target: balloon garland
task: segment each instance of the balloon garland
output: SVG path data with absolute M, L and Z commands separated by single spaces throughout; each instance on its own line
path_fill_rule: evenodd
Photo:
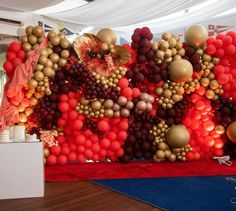
M 156 162 L 167 161 L 189 161 L 220 156 L 226 153 L 236 156 L 236 91 L 236 32 L 229 32 L 225 35 L 221 34 L 214 37 L 207 37 L 207 31 L 202 25 L 193 25 L 185 31 L 185 42 L 180 42 L 180 36 L 164 32 L 158 42 L 152 42 L 153 35 L 148 27 L 134 29 L 131 45 L 116 45 L 116 34 L 110 29 L 106 28 L 102 29 L 96 34 L 86 34 L 75 39 L 72 45 L 63 34 L 50 31 L 46 36 L 42 27 L 38 26 L 28 26 L 20 43 L 14 42 L 9 45 L 4 66 L 10 86 L 14 86 L 15 69 L 21 64 L 25 64 L 30 58 L 34 61 L 32 74 L 24 74 L 18 70 L 25 82 L 16 88 L 22 96 L 12 96 L 8 94 L 8 86 L 4 87 L 6 95 L 1 109 L 3 122 L 2 127 L 14 124 L 25 124 L 29 133 L 37 133 L 40 137 L 44 144 L 45 165 L 63 165 L 76 162 L 83 163 L 87 161 L 113 161 L 128 162 L 134 159 L 152 159 Z M 13 118 L 14 121 L 7 121 L 13 116 L 4 110 L 7 103 L 17 109 L 19 118 Z

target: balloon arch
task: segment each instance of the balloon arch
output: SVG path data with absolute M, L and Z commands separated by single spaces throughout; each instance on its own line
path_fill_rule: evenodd
M 36 133 L 44 143 L 45 164 L 49 165 L 73 163 L 77 162 L 84 163 L 88 160 L 97 161 L 113 161 L 128 162 L 134 159 L 152 159 L 157 162 L 166 161 L 189 161 L 210 158 L 225 154 L 236 155 L 236 33 L 231 31 L 226 34 L 220 34 L 215 37 L 208 37 L 207 31 L 202 25 L 193 25 L 185 32 L 185 43 L 181 42 L 179 36 L 165 32 L 159 41 L 152 42 L 153 35 L 148 27 L 134 29 L 132 44 L 116 45 L 116 35 L 111 29 L 103 28 L 96 34 L 86 34 L 75 39 L 72 45 L 67 39 L 64 34 L 51 31 L 46 35 L 42 27 L 38 26 L 28 26 L 20 42 L 14 42 L 9 45 L 4 66 L 8 79 L 5 89 L 0 115 L 1 130 L 10 125 L 24 125 L 30 134 Z

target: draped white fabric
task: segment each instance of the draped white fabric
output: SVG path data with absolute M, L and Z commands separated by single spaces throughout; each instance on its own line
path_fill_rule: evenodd
M 136 24 L 128 26 L 113 28 L 116 31 L 125 32 L 128 34 L 132 33 L 135 28 L 141 27 L 145 26 L 150 27 L 153 33 L 160 33 L 165 31 L 169 31 L 180 28 L 186 27 L 186 26 L 201 22 L 203 21 L 212 19 L 214 16 L 222 12 L 223 11 L 228 10 L 236 6 L 236 1 L 234 0 L 219 0 L 215 1 L 209 1 L 209 3 L 205 5 L 202 5 L 202 8 L 199 8 L 194 11 L 190 11 L 186 13 L 184 11 L 178 15 L 173 15 L 173 14 L 168 17 L 164 17 L 146 22 L 143 22 Z
M 0 8 L 3 9 L 17 10 L 26 11 L 30 11 L 39 9 L 44 7 L 48 7 L 59 3 L 63 1 L 64 0 L 1 0 L 0 3 Z
M 85 5 L 81 7 L 76 8 L 63 12 L 51 14 L 48 14 L 48 16 L 53 18 L 83 25 L 98 27 L 114 27 L 125 26 L 151 20 L 177 12 L 185 9 L 197 4 L 207 1 L 207 0 L 157 0 L 95 0 L 95 1 Z

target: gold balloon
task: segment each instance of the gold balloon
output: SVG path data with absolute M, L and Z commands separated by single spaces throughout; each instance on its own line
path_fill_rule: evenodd
M 28 51 L 32 49 L 32 47 L 30 43 L 27 42 L 22 45 L 24 46 L 22 46 L 25 51 Z
M 168 41 L 162 40 L 160 41 L 158 46 L 160 47 L 158 48 L 164 51 L 168 49 L 169 47 L 169 43 L 167 42 Z
M 163 58 L 165 54 L 164 51 L 160 50 L 157 50 L 156 55 L 157 58 L 162 59 Z
M 54 46 L 58 46 L 60 44 L 60 40 L 61 40 L 59 36 L 55 35 L 57 36 L 53 36 L 50 40 L 50 43 Z
M 205 93 L 206 97 L 209 99 L 213 99 L 215 95 L 215 92 L 213 90 L 209 89 L 207 89 Z
M 54 51 L 50 48 L 47 48 L 48 54 L 49 55 L 51 55 L 53 52 Z
M 96 110 L 100 110 L 101 108 L 101 102 L 99 101 L 94 101 L 94 103 L 93 101 L 91 105 L 92 109 Z
M 60 53 L 61 57 L 65 58 L 65 59 L 69 57 L 69 51 L 68 50 L 64 50 Z
M 96 36 L 105 43 L 110 44 L 115 44 L 117 39 L 116 35 L 113 30 L 112 30 L 108 28 L 104 28 L 102 29 L 98 32 Z
M 30 36 L 32 33 L 34 27 L 33 26 L 30 26 L 26 27 L 25 31 L 28 36 Z
M 21 42 L 22 44 L 28 42 L 28 37 L 25 35 L 21 37 Z
M 60 58 L 58 54 L 54 53 L 52 53 L 49 58 L 53 61 L 51 62 L 57 63 L 58 62 Z
M 176 159 L 176 155 L 175 154 L 171 154 L 168 158 L 169 161 L 174 162 Z
M 38 85 L 38 83 L 35 79 L 31 78 L 28 82 L 28 84 L 29 88 L 33 88 L 32 89 L 37 87 Z
M 39 26 L 35 26 L 33 29 L 33 34 L 37 37 L 41 37 L 43 35 L 44 31 L 43 27 Z
M 190 134 L 188 130 L 186 129 L 184 125 L 173 125 L 168 131 L 166 135 L 166 138 L 168 143 L 171 147 L 178 148 L 186 146 L 188 143 L 190 138 Z
M 32 50 L 28 50 L 26 53 L 26 57 L 29 57 L 32 52 Z
M 58 36 L 62 39 L 63 38 L 65 38 L 65 34 L 63 32 L 60 32 L 59 34 L 58 32 Z
M 38 62 L 43 65 L 45 65 L 47 61 L 47 57 L 44 56 L 40 56 Z
M 191 77 L 193 72 L 193 68 L 190 62 L 184 59 L 177 59 L 179 60 L 174 60 L 169 66 L 169 75 L 172 81 L 179 83 L 187 81 L 192 78 Z
M 47 35 L 47 37 L 51 40 L 52 37 L 56 36 L 56 33 L 53 31 L 49 31 Z
M 45 66 L 38 63 L 35 68 L 36 71 L 42 71 L 44 67 Z
M 60 58 L 60 59 L 58 63 L 59 66 L 62 67 L 66 65 L 67 64 L 67 60 L 63 58 Z
M 17 105 L 19 106 L 17 107 L 19 112 L 24 112 L 25 108 L 25 107 L 21 105 Z
M 58 64 L 54 63 L 53 65 L 53 69 L 56 71 L 57 71 L 59 67 Z
M 53 67 L 53 62 L 49 59 L 47 59 L 47 61 L 45 65 L 47 67 Z
M 25 113 L 23 113 L 19 114 L 19 116 L 20 122 L 24 123 L 27 122 L 27 117 Z
M 104 113 L 106 117 L 113 117 L 114 113 L 115 112 L 111 109 L 105 109 L 105 112 Z
M 236 143 L 236 121 L 233 122 L 227 127 L 226 132 L 228 138 L 234 143 Z
M 43 41 L 44 37 L 42 36 L 43 37 L 38 37 L 38 42 L 39 44 Z
M 171 39 L 171 34 L 169 32 L 165 32 L 163 33 L 161 38 L 167 41 L 170 37 Z
M 29 116 L 33 113 L 33 109 L 31 108 L 27 108 L 25 109 L 25 113 L 28 117 Z
M 32 49 L 34 50 L 39 48 L 39 44 L 37 43 L 33 45 Z
M 156 155 L 159 159 L 163 159 L 165 156 L 165 155 L 164 151 L 160 150 L 159 149 L 156 153 Z
M 175 38 L 171 37 L 170 38 L 169 37 L 167 41 L 169 44 L 169 48 L 174 48 L 175 47 L 177 43 Z
M 45 48 L 41 48 L 40 51 L 40 55 L 43 56 L 48 57 L 48 50 Z
M 215 128 L 216 133 L 220 135 L 224 133 L 225 131 L 225 130 L 224 126 L 220 125 L 217 125 Z
M 43 70 L 44 75 L 48 77 L 52 77 L 55 73 L 55 71 L 51 68 L 49 67 L 45 67 Z
M 31 105 L 33 106 L 37 104 L 38 103 L 38 99 L 34 97 L 31 97 L 30 100 Z
M 60 46 L 63 48 L 68 48 L 70 44 L 68 40 L 66 38 L 62 38 L 60 41 Z
M 33 35 L 31 35 L 28 37 L 29 43 L 33 45 L 37 43 L 37 37 Z
M 34 74 L 34 78 L 38 81 L 42 81 L 44 78 L 44 74 L 40 71 L 36 71 Z
M 208 36 L 208 33 L 205 27 L 201 25 L 197 24 L 188 28 L 186 32 L 185 33 L 185 39 L 186 43 L 196 48 L 198 48 L 204 45 Z

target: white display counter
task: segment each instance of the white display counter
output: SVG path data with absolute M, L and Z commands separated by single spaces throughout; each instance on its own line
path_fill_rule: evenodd
M 30 143 L 22 142 L 20 143 L 0 143 L 0 199 L 24 198 L 33 197 L 44 197 L 44 173 L 43 150 L 43 146 L 42 142 L 34 142 Z

